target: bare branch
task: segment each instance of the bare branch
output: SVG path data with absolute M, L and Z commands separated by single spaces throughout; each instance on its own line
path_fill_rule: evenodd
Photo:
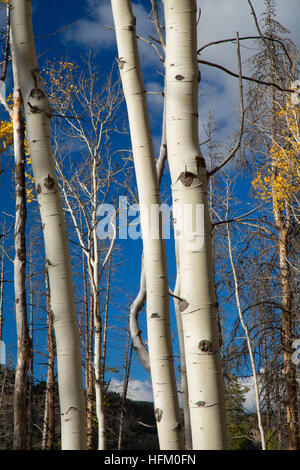
M 257 30 L 261 38 L 264 39 L 264 37 L 260 28 L 258 20 L 253 6 L 251 2 L 251 0 L 247 0 L 251 10 L 254 20 Z
M 280 87 L 280 86 L 273 82 L 267 82 L 247 76 L 243 75 L 240 77 L 244 80 L 246 80 L 251 81 L 262 85 L 274 87 L 280 91 L 285 92 L 294 93 L 295 91 L 291 89 L 288 89 Z M 199 59 L 198 58 L 198 63 L 202 63 L 202 64 L 217 68 L 218 68 L 223 71 L 234 77 L 239 78 L 239 74 L 237 74 L 233 72 L 221 65 L 210 62 L 205 60 Z
M 261 35 L 259 36 L 248 36 L 240 37 L 239 39 L 240 41 L 245 40 L 250 40 L 261 39 L 264 41 L 270 41 L 278 43 L 281 46 L 285 53 L 289 61 L 291 67 L 292 65 L 292 61 L 284 43 L 281 40 L 273 38 Z M 233 42 L 236 41 L 236 38 L 228 38 L 230 39 L 225 39 L 211 42 L 206 44 L 200 48 L 198 49 L 197 53 L 200 54 L 203 50 L 212 45 L 216 45 L 229 42 Z
M 229 223 L 236 221 L 237 221 L 244 218 L 249 215 L 263 206 L 263 204 L 261 204 L 261 205 L 255 208 L 244 214 L 231 219 L 222 221 L 216 222 L 212 224 L 213 226 L 220 225 L 226 223 L 226 224 Z
M 13 224 L 9 229 L 9 230 L 2 234 L 0 234 L 0 238 L 2 238 L 8 235 L 14 226 L 16 224 Z
M 151 41 L 143 37 L 136 35 L 136 38 L 150 45 L 154 48 L 160 59 L 162 63 L 164 63 L 164 59 L 161 53 L 156 45 Z
M 225 165 L 233 158 L 240 147 L 242 139 L 244 127 L 244 121 L 245 115 L 243 95 L 242 73 L 242 69 L 240 49 L 239 36 L 238 31 L 236 34 L 237 50 L 239 77 L 240 104 L 240 125 L 239 136 L 235 146 L 221 164 L 216 167 L 208 173 L 208 177 L 212 175 L 222 168 Z
M 165 51 L 165 41 L 162 33 L 162 29 L 160 24 L 157 10 L 156 2 L 155 0 L 151 0 L 152 9 L 154 22 L 158 36 L 160 41 L 161 46 Z

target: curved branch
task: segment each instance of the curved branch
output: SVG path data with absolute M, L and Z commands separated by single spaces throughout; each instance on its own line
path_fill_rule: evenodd
M 289 61 L 291 67 L 292 65 L 292 61 L 284 43 L 280 40 L 261 35 L 257 36 L 248 36 L 240 37 L 239 39 L 240 41 L 245 40 L 247 40 L 260 39 L 264 41 L 268 41 L 277 42 L 281 46 L 285 53 Z M 200 48 L 198 49 L 197 53 L 200 54 L 203 50 L 212 45 L 217 45 L 223 43 L 231 42 L 236 41 L 236 38 L 228 38 L 230 39 L 225 39 L 211 42 L 206 44 Z
M 246 80 L 251 81 L 259 84 L 268 86 L 272 86 L 278 89 L 279 91 L 292 93 L 296 92 L 294 90 L 290 89 L 283 88 L 273 82 L 267 82 L 247 76 L 243 75 L 240 77 L 244 80 Z M 239 74 L 237 74 L 233 72 L 221 65 L 204 60 L 200 59 L 198 59 L 198 63 L 202 63 L 202 64 L 217 68 L 236 78 L 239 78 Z

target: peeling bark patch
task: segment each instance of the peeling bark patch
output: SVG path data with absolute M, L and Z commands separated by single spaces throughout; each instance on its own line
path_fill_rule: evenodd
M 151 316 L 151 318 L 159 318 L 159 314 L 157 313 L 152 313 Z
M 122 70 L 124 66 L 124 64 L 127 62 L 121 57 L 117 59 L 118 66 L 120 70 Z
M 179 302 L 179 308 L 180 312 L 183 312 L 189 305 L 189 304 L 185 299 L 181 299 Z
M 49 188 L 49 190 L 53 188 L 54 184 L 54 180 L 53 179 L 50 175 L 49 173 L 48 175 L 45 179 L 44 177 L 44 185 L 48 190 Z
M 157 408 L 156 410 L 155 408 L 155 417 L 157 422 L 160 422 L 162 418 L 163 412 L 162 410 Z
M 18 260 L 23 261 L 27 260 L 26 259 L 26 256 L 24 248 L 25 248 L 24 246 L 18 249 L 17 250 L 16 255 L 18 259 Z
M 185 77 L 179 74 L 180 75 L 176 75 L 175 78 L 176 80 L 180 81 L 184 79 Z
M 51 319 L 54 320 L 55 318 L 55 316 L 53 310 L 50 308 L 48 312 Z
M 200 350 L 203 352 L 211 352 L 212 350 L 212 343 L 210 341 L 206 340 L 202 340 L 201 342 L 200 340 L 199 346 L 198 344 Z
M 179 178 L 178 178 L 184 186 L 189 187 L 192 183 L 195 177 L 197 176 L 192 173 L 187 171 L 183 171 L 185 172 L 180 173 Z

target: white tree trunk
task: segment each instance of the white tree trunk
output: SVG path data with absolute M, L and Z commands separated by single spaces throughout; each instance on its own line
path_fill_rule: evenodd
M 127 107 L 135 168 L 139 196 L 141 225 L 143 237 L 144 263 L 147 292 L 147 319 L 149 352 L 155 411 L 159 440 L 161 449 L 183 449 L 183 444 L 173 360 L 170 330 L 168 286 L 165 249 L 161 231 L 161 224 L 152 220 L 153 228 L 157 235 L 157 239 L 149 233 L 150 224 L 146 216 L 151 214 L 151 208 L 160 204 L 159 188 L 155 165 L 155 161 L 144 87 L 139 64 L 135 25 L 135 21 L 129 0 L 111 0 L 115 25 L 119 57 L 118 61 Z
M 178 262 L 177 241 L 175 241 L 175 247 L 177 270 L 177 275 L 176 282 L 174 290 L 174 306 L 176 317 L 177 324 L 178 338 L 180 350 L 180 364 L 181 386 L 181 395 L 182 405 L 184 416 L 184 424 L 185 446 L 186 450 L 192 450 L 192 442 L 191 425 L 189 404 L 188 387 L 185 356 L 184 345 L 183 325 L 182 324 L 180 297 L 180 270 Z
M 50 135 L 50 108 L 41 84 L 34 43 L 32 25 L 31 1 L 27 0 L 11 0 L 11 20 L 12 34 L 19 77 L 20 86 L 23 98 L 29 144 L 33 171 L 43 227 L 47 263 L 49 275 L 51 298 L 51 305 L 54 316 L 54 324 L 56 337 L 59 390 L 61 415 L 62 448 L 66 450 L 71 449 L 84 449 L 86 445 L 85 418 L 85 405 L 82 378 L 79 334 L 77 324 L 73 287 L 71 264 L 64 217 L 58 187 L 52 151 Z
M 24 119 L 22 113 L 22 99 L 17 78 L 15 75 L 15 67 L 13 50 L 12 46 L 12 57 L 14 76 L 14 103 L 12 116 L 13 128 L 15 166 L 15 197 L 16 209 L 14 239 L 15 254 L 14 263 L 14 281 L 16 322 L 17 330 L 17 359 L 14 389 L 14 450 L 25 450 L 28 431 L 28 402 L 27 398 L 28 388 L 28 373 L 31 350 L 31 341 L 29 335 L 28 328 L 26 294 L 25 279 L 26 281 L 26 245 L 25 238 L 26 216 L 25 162 L 24 138 L 25 132 Z
M 220 363 L 216 311 L 211 240 L 211 225 L 208 211 L 207 192 L 207 173 L 204 160 L 200 152 L 198 133 L 198 85 L 200 77 L 197 63 L 196 14 L 196 0 L 164 0 L 166 31 L 166 116 L 168 158 L 172 181 L 174 213 L 174 227 L 178 244 L 178 258 L 180 273 L 180 297 L 184 299 L 181 305 L 181 312 L 183 329 L 192 435 L 193 449 L 207 449 L 214 450 L 227 448 L 227 435 L 224 396 L 224 386 Z M 196 228 L 197 212 L 200 227 Z M 190 208 L 184 207 L 187 203 Z

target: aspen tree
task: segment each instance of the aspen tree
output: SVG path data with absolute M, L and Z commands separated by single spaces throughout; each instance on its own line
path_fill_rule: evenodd
M 174 220 L 174 229 L 178 245 L 178 261 L 180 272 L 180 296 L 183 300 L 180 306 L 183 330 L 193 449 L 226 449 L 228 445 L 224 399 L 224 387 L 220 363 L 212 253 L 212 237 L 207 198 L 207 170 L 200 150 L 198 134 L 198 87 L 200 76 L 197 63 L 196 12 L 196 0 L 164 0 L 166 35 L 166 121 L 168 158 L 172 181 L 173 203 L 175 209 Z M 185 211 L 185 205 L 189 205 L 190 220 Z M 200 224 L 197 230 L 197 210 Z
M 17 360 L 15 377 L 14 398 L 14 450 L 21 450 L 26 448 L 26 444 L 28 428 L 28 402 L 27 397 L 29 361 L 32 351 L 28 328 L 26 294 L 25 282 L 26 276 L 26 247 L 25 238 L 26 216 L 25 162 L 25 150 L 24 145 L 25 131 L 24 120 L 22 112 L 22 98 L 16 73 L 16 69 L 13 48 L 13 44 L 11 44 L 14 78 L 14 88 L 13 111 L 11 115 L 13 126 L 14 154 L 15 158 L 15 180 L 16 210 L 14 240 L 15 249 L 14 268 L 14 281 L 17 334 Z
M 47 264 L 49 276 L 51 300 L 51 306 L 53 314 L 57 348 L 57 359 L 61 420 L 62 450 L 77 450 L 86 448 L 85 415 L 85 407 L 82 378 L 79 334 L 77 324 L 73 287 L 71 264 L 64 217 L 60 198 L 51 145 L 50 122 L 51 114 L 49 104 L 41 83 L 33 36 L 31 2 L 27 0 L 11 0 L 11 21 L 12 35 L 21 93 L 23 98 L 33 173 L 43 227 Z
M 183 448 L 183 444 L 173 361 L 169 314 L 168 281 L 165 248 L 162 236 L 161 221 L 151 220 L 153 232 L 159 236 L 155 237 L 150 234 L 150 225 L 147 220 L 151 212 L 151 207 L 158 207 L 160 203 L 159 186 L 156 172 L 153 146 L 146 100 L 144 83 L 142 79 L 139 61 L 135 26 L 136 20 L 133 14 L 130 0 L 111 0 L 118 50 L 118 62 L 127 108 L 140 207 L 141 226 L 143 237 L 143 260 L 145 272 L 147 295 L 147 318 L 149 353 L 155 412 L 160 448 L 174 450 Z

